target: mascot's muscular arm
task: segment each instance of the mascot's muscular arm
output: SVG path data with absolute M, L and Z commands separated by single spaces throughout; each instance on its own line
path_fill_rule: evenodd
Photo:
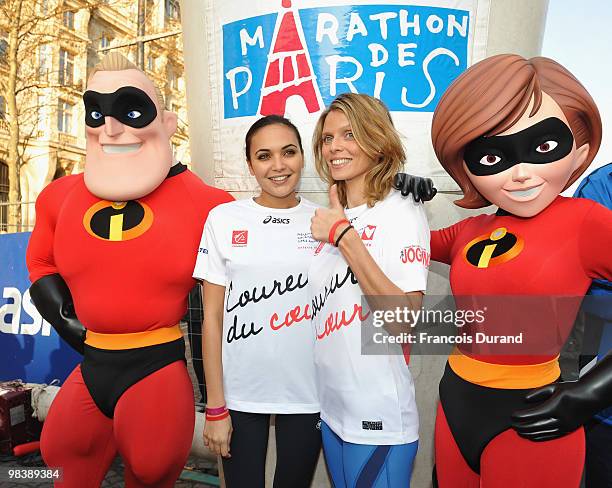
M 75 177 L 65 177 L 49 185 L 40 195 L 36 203 L 37 220 L 28 246 L 26 258 L 32 284 L 30 288 L 31 298 L 42 317 L 50 323 L 64 341 L 77 351 L 82 354 L 85 340 L 85 329 L 76 316 L 71 293 L 66 283 L 59 273 L 56 267 L 53 252 L 56 218 L 60 208 L 61 202 L 72 185 Z

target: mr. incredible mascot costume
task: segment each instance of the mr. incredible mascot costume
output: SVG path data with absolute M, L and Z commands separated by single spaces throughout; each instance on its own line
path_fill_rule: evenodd
M 45 319 L 51 323 L 63 339 L 84 354 L 82 363 L 70 374 L 52 404 L 43 428 L 41 447 L 44 460 L 50 466 L 63 468 L 62 487 L 99 487 L 117 452 L 125 462 L 125 482 L 128 487 L 173 487 L 187 459 L 193 435 L 194 419 L 193 388 L 186 369 L 183 338 L 178 323 L 185 312 L 188 293 L 195 283 L 191 276 L 204 223 L 211 208 L 232 198 L 226 193 L 206 185 L 183 165 L 174 162 L 169 140 L 177 128 L 177 115 L 164 110 L 162 95 L 144 73 L 118 53 L 109 55 L 92 71 L 84 97 L 87 144 L 84 174 L 63 177 L 46 186 L 36 202 L 37 221 L 26 253 L 33 301 Z
M 468 218 L 431 234 L 431 258 L 450 265 L 450 285 L 458 305 L 489 303 L 484 322 L 466 332 L 525 334 L 526 343 L 474 346 L 464 342 L 451 354 L 440 384 L 440 400 L 435 427 L 435 457 L 439 488 L 578 488 L 584 464 L 584 423 L 603 408 L 612 405 L 612 355 L 608 355 L 577 382 L 560 382 L 559 351 L 575 318 L 578 304 L 594 279 L 610 280 L 612 276 L 612 212 L 593 201 L 558 196 L 588 168 L 601 142 L 601 120 L 594 101 L 582 85 L 564 67 L 547 58 L 526 59 L 516 55 L 499 55 L 480 61 L 457 78 L 441 98 L 432 121 L 432 141 L 437 158 L 464 192 L 457 205 L 474 209 L 496 204 L 497 212 Z

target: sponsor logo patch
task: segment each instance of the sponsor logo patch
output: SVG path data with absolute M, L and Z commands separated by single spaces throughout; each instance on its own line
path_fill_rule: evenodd
M 369 430 L 382 431 L 383 429 L 383 425 L 382 421 L 362 421 L 362 430 Z
M 376 230 L 376 226 L 372 225 L 367 225 L 363 230 L 361 235 L 361 239 L 365 241 L 369 241 L 373 239 Z
M 247 245 L 248 239 L 248 230 L 236 230 L 232 231 L 232 245 L 235 247 L 243 247 Z
M 415 263 L 415 262 L 423 264 L 426 267 L 428 267 L 430 263 L 430 253 L 424 248 L 420 246 L 416 245 L 411 245 L 413 246 L 404 247 L 400 253 L 400 258 L 401 262 L 405 264 L 410 263 Z

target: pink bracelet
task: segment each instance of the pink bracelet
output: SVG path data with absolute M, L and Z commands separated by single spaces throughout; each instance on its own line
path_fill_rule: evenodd
M 206 407 L 205 412 L 206 410 L 206 414 L 214 416 L 219 415 L 227 411 L 226 405 L 222 405 L 221 407 L 211 408 Z

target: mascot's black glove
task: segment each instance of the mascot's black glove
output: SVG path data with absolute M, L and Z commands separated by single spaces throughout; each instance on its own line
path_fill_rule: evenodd
M 428 178 L 424 178 L 403 173 L 399 173 L 394 177 L 393 187 L 398 190 L 400 190 L 402 195 L 405 197 L 412 193 L 413 198 L 415 202 L 423 201 L 421 202 L 430 201 L 436 195 L 437 191 L 432 180 Z
M 525 399 L 529 402 L 543 402 L 533 408 L 517 411 L 512 416 L 512 426 L 522 437 L 535 441 L 545 441 L 557 438 L 572 432 L 585 423 L 600 411 L 612 405 L 612 353 L 609 353 L 591 370 L 579 380 L 574 382 L 564 382 L 548 385 L 531 391 Z
M 62 339 L 68 343 L 71 347 L 83 355 L 86 330 L 76 316 L 70 290 L 62 277 L 58 274 L 51 274 L 43 277 L 37 280 L 30 288 L 30 295 L 33 302 L 42 317 L 52 325 Z

